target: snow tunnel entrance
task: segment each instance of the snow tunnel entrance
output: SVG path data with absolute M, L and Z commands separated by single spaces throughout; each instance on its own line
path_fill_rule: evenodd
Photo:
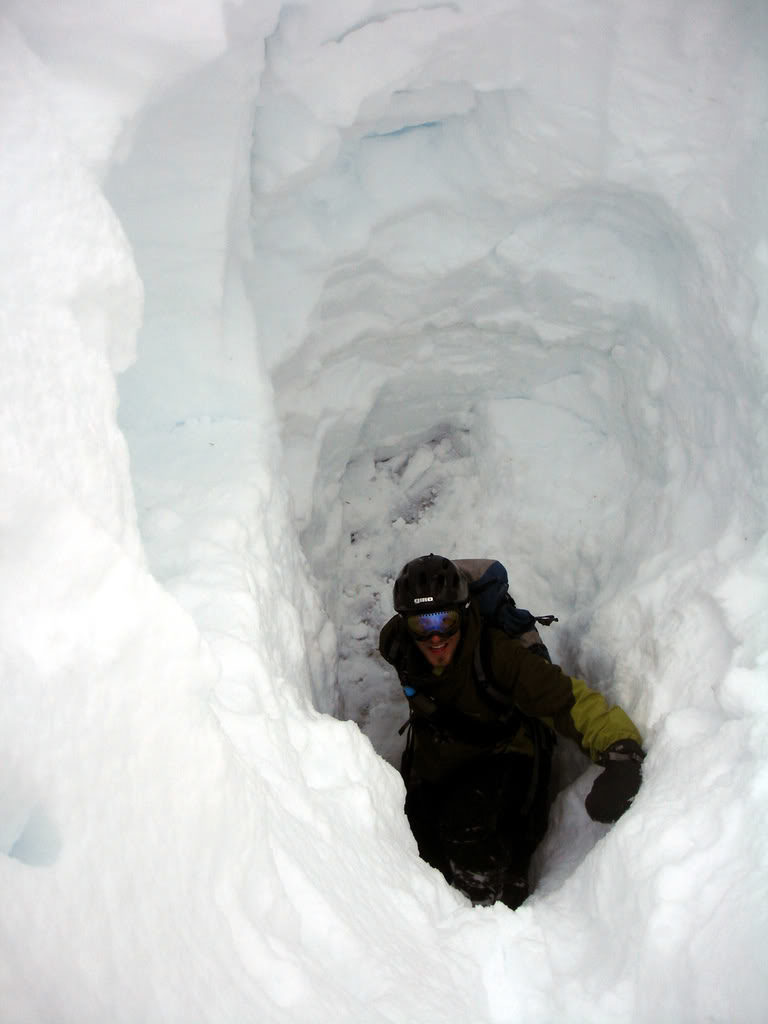
M 568 550 L 574 524 L 558 511 L 563 479 L 571 476 L 571 498 L 587 511 L 610 503 L 609 487 L 597 485 L 598 470 L 613 469 L 612 482 L 622 473 L 617 447 L 600 423 L 568 411 L 566 396 L 578 408 L 582 379 L 543 357 L 539 340 L 522 332 L 482 332 L 466 328 L 433 332 L 415 354 L 410 338 L 355 346 L 354 358 L 346 357 L 345 373 L 365 365 L 367 388 L 339 387 L 339 360 L 330 360 L 323 370 L 305 352 L 283 368 L 276 379 L 289 474 L 298 514 L 301 540 L 338 638 L 338 716 L 356 721 L 383 758 L 398 766 L 404 740 L 397 734 L 408 713 L 396 675 L 378 654 L 378 632 L 392 614 L 392 584 L 403 563 L 430 550 L 452 557 L 497 557 L 509 567 L 512 592 L 520 602 L 541 612 L 556 609 L 566 624 L 546 639 L 554 656 L 568 648 L 569 613 L 586 578 L 594 579 L 602 549 L 596 534 L 605 526 L 583 524 L 580 552 Z M 372 353 L 386 346 L 391 366 L 373 365 Z M 409 360 L 407 373 L 391 370 L 399 352 Z M 519 367 L 525 366 L 527 395 L 516 394 L 523 380 Z M 440 353 L 440 369 L 434 369 L 433 353 Z
M 406 737 L 398 732 L 408 717 L 408 706 L 394 670 L 378 655 L 379 632 L 392 613 L 392 586 L 398 571 L 407 560 L 433 550 L 451 557 L 497 557 L 508 566 L 513 595 L 539 612 L 557 611 L 563 621 L 545 637 L 554 661 L 579 656 L 575 593 L 597 577 L 602 549 L 598 536 L 601 520 L 583 524 L 580 550 L 573 550 L 571 517 L 562 515 L 561 483 L 578 466 L 583 480 L 572 479 L 572 500 L 585 510 L 607 506 L 611 495 L 597 484 L 602 469 L 621 474 L 617 449 L 607 441 L 600 423 L 546 400 L 555 388 L 548 376 L 554 369 L 562 397 L 571 386 L 576 407 L 581 379 L 536 356 L 536 343 L 532 338 L 445 331 L 434 347 L 442 353 L 443 369 L 436 376 L 428 358 L 411 363 L 408 374 L 382 372 L 365 393 L 350 387 L 327 389 L 345 400 L 334 408 L 324 406 L 324 375 L 335 376 L 339 366 L 331 361 L 324 371 L 307 359 L 297 360 L 277 378 L 288 466 L 300 521 L 301 540 L 337 636 L 338 717 L 356 722 L 380 756 L 398 769 Z M 554 806 L 550 829 L 531 866 L 538 885 L 556 886 L 578 863 L 606 830 L 585 817 L 582 802 L 595 771 L 575 746 L 561 742 L 556 748 L 553 787 L 557 791 L 579 780 Z M 513 379 L 518 362 L 504 348 L 514 341 L 520 361 L 542 374 L 528 397 L 516 396 Z M 312 389 L 303 386 L 297 374 L 299 365 L 313 366 Z M 462 356 L 469 343 L 476 358 L 470 373 Z M 347 363 L 347 373 L 370 353 L 362 353 Z M 553 448 L 554 436 L 568 439 Z M 308 451 L 314 460 L 308 473 Z

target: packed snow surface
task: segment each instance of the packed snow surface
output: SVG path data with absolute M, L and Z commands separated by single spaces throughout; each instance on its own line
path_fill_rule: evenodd
M 429 4 L 375 0 L 135 2 L 64 0 L 56 5 L 10 0 L 0 20 L 0 215 L 2 678 L 0 729 L 0 1019 L 8 1024 L 117 1022 L 499 1024 L 516 1021 L 760 1022 L 768 1011 L 768 612 L 765 390 L 768 277 L 768 7 L 753 1 L 466 0 Z M 400 565 L 424 552 L 503 560 L 520 603 L 561 620 L 545 637 L 556 660 L 625 707 L 646 737 L 645 782 L 632 808 L 613 829 L 590 822 L 581 803 L 597 770 L 564 741 L 557 754 L 561 789 L 536 865 L 537 891 L 521 909 L 474 908 L 418 857 L 405 819 L 398 765 L 406 703 L 375 646 Z

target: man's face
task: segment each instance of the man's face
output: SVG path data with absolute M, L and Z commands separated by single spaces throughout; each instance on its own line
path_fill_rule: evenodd
M 436 633 L 425 639 L 416 641 L 418 648 L 432 667 L 445 667 L 449 665 L 456 651 L 460 637 L 460 631 L 449 637 L 442 637 Z

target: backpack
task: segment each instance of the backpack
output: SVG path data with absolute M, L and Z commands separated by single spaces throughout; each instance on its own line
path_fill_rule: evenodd
M 536 616 L 526 609 L 518 608 L 509 591 L 507 570 L 501 562 L 489 559 L 453 560 L 468 579 L 470 598 L 478 609 L 486 624 L 501 629 L 510 636 L 518 638 L 525 647 L 552 662 L 549 653 L 536 628 L 537 624 L 547 626 L 560 620 L 554 615 Z M 484 664 L 483 670 L 486 675 L 490 674 Z

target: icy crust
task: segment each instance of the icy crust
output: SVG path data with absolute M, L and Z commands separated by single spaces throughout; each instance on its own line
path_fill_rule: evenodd
M 8 1021 L 532 1021 L 760 1021 L 768 998 L 760 956 L 766 930 L 765 496 L 759 323 L 764 251 L 764 14 L 719 2 L 592 5 L 481 2 L 411 7 L 378 2 L 115 7 L 58 5 L 7 4 L 2 28 L 3 398 L 0 528 L 3 576 L 0 825 L 0 995 Z M 582 802 L 595 771 L 561 749 L 562 790 L 536 868 L 538 891 L 523 909 L 473 908 L 418 858 L 404 818 L 396 763 L 401 697 L 373 651 L 395 571 L 408 556 L 427 550 L 502 557 L 525 603 L 562 616 L 552 653 L 627 707 L 648 735 L 645 783 L 630 813 L 611 831 L 586 820 Z M 142 280 L 147 307 L 136 347 Z

